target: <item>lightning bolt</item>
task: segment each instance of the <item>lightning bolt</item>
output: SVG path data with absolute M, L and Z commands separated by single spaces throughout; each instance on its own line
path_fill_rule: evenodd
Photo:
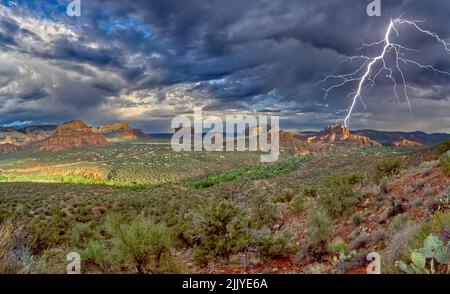
M 422 69 L 426 69 L 439 74 L 450 76 L 450 73 L 436 68 L 432 65 L 425 65 L 413 60 L 407 58 L 403 52 L 408 51 L 420 52 L 418 50 L 409 48 L 396 43 L 392 39 L 393 34 L 399 37 L 398 25 L 407 25 L 411 26 L 418 31 L 436 40 L 443 46 L 444 50 L 450 53 L 450 43 L 440 37 L 434 32 L 422 28 L 420 25 L 424 21 L 412 20 L 408 20 L 400 18 L 391 19 L 387 28 L 384 38 L 380 41 L 369 44 L 363 43 L 359 49 L 370 48 L 376 46 L 382 46 L 382 51 L 380 55 L 374 57 L 370 57 L 363 54 L 356 56 L 350 56 L 343 63 L 352 62 L 355 60 L 363 60 L 362 65 L 351 73 L 339 75 L 329 75 L 315 84 L 317 86 L 328 83 L 329 87 L 320 87 L 324 92 L 324 100 L 328 97 L 331 91 L 352 82 L 357 83 L 356 89 L 350 92 L 348 97 L 352 97 L 352 102 L 350 106 L 347 110 L 347 114 L 344 120 L 345 127 L 348 127 L 350 119 L 357 101 L 361 102 L 366 109 L 366 106 L 363 100 L 363 89 L 375 86 L 375 81 L 381 73 L 386 72 L 386 77 L 392 81 L 394 89 L 394 94 L 398 102 L 400 102 L 400 97 L 398 93 L 398 89 L 399 85 L 393 74 L 398 73 L 401 79 L 402 91 L 411 112 L 411 105 L 407 89 L 412 87 L 407 84 L 404 72 L 400 66 L 402 64 L 412 64 Z M 394 58 L 393 64 L 389 65 L 385 58 L 390 52 L 393 52 Z M 379 71 L 372 70 L 380 63 Z

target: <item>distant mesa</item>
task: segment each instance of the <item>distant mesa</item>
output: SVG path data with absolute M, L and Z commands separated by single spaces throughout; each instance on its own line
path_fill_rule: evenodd
M 325 127 L 323 135 L 320 135 L 309 137 L 305 140 L 309 143 L 340 144 L 345 144 L 361 146 L 369 146 L 373 147 L 377 146 L 381 146 L 381 144 L 368 138 L 364 136 L 356 135 L 351 134 L 348 128 L 339 124 L 331 125 Z
M 92 128 L 93 132 L 99 134 L 103 135 L 109 142 L 125 141 L 148 140 L 152 138 L 141 130 L 130 128 L 128 122 L 112 122 L 114 123 L 105 124 L 104 126 L 97 128 Z
M 73 120 L 57 126 L 51 125 L 32 126 L 19 129 L 4 127 L 0 127 L 0 153 L 9 153 L 24 149 L 53 150 L 58 150 L 75 147 L 80 147 L 86 145 L 105 145 L 111 142 L 142 140 L 148 140 L 152 138 L 141 130 L 130 128 L 127 122 L 116 122 L 107 124 L 101 127 L 95 128 L 90 127 L 80 120 Z
M 420 147 L 425 146 L 421 143 L 416 141 L 406 139 L 402 137 L 395 140 L 390 144 L 395 147 L 410 147 L 408 148 L 415 147 Z
M 76 133 L 89 131 L 90 129 L 83 121 L 79 120 L 72 120 L 72 121 L 64 123 L 58 126 L 55 131 L 54 134 L 62 135 Z
M 382 144 L 386 146 L 394 146 L 393 143 L 400 138 L 403 138 L 407 140 L 417 142 L 422 144 L 426 146 L 433 146 L 439 144 L 445 140 L 450 138 L 450 134 L 442 133 L 436 133 L 428 134 L 423 132 L 417 131 L 411 132 L 389 131 L 363 130 L 353 132 L 356 133 L 354 134 L 365 136 Z
M 0 144 L 25 145 L 35 141 L 36 140 L 32 137 L 27 135 L 12 128 L 0 128 Z
M 60 150 L 75 147 L 81 147 L 85 145 L 107 145 L 108 142 L 104 136 L 99 134 L 94 133 L 85 123 L 80 120 L 72 120 L 74 121 L 67 122 L 57 127 L 55 131 L 47 138 L 43 140 L 37 142 L 33 144 L 33 147 L 36 147 L 41 150 Z

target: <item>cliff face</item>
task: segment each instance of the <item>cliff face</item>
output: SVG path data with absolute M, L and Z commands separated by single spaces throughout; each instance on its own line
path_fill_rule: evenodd
M 6 144 L 0 144 L 0 154 L 4 154 L 9 153 L 16 152 L 20 150 L 20 147 L 16 145 L 8 143 L 4 143 Z
M 92 129 L 93 132 L 104 136 L 110 141 L 126 141 L 143 140 L 150 139 L 150 136 L 146 135 L 143 131 L 136 129 L 130 128 L 127 122 L 116 122 L 108 124 L 101 127 Z
M 349 128 L 341 125 L 337 124 L 335 125 L 331 125 L 326 127 L 324 131 L 324 135 L 320 136 L 315 136 L 307 138 L 307 142 L 312 143 L 320 143 L 341 144 L 349 144 L 359 146 L 382 146 L 378 142 L 370 140 L 369 138 L 362 136 L 350 134 Z
M 33 141 L 37 141 L 42 140 L 50 136 L 56 128 L 56 126 L 37 126 L 33 127 L 29 127 L 24 129 L 23 132 L 28 136 L 32 137 Z
M 79 120 L 74 120 L 63 124 L 57 127 L 55 131 L 47 138 L 43 140 L 36 142 L 35 146 L 42 150 L 59 150 L 74 147 L 80 147 L 84 145 L 104 145 L 109 144 L 105 137 L 99 134 L 94 133 L 85 123 Z

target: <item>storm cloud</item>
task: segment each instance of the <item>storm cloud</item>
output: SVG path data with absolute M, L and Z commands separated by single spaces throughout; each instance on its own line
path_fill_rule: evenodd
M 366 13 L 367 0 L 279 0 L 275 1 L 259 0 L 188 0 L 82 1 L 82 16 L 69 18 L 64 12 L 69 1 L 0 1 L 0 123 L 44 121 L 55 123 L 76 118 L 95 124 L 124 119 L 151 132 L 168 131 L 173 115 L 189 112 L 196 106 L 203 106 L 206 111 L 217 113 L 240 112 L 262 112 L 280 115 L 282 127 L 293 129 L 319 129 L 330 123 L 341 122 L 351 101 L 348 95 L 356 84 L 333 91 L 325 101 L 323 91 L 316 84 L 326 74 L 339 74 L 354 70 L 358 63 L 343 63 L 349 55 L 360 55 L 361 42 L 371 43 L 381 40 L 392 16 L 425 21 L 421 26 L 435 32 L 444 39 L 450 38 L 450 2 L 445 0 L 382 0 L 382 17 L 369 17 Z M 358 102 L 350 127 L 395 130 L 450 131 L 450 77 L 407 65 L 402 65 L 410 87 L 411 112 L 403 99 L 399 104 L 394 97 L 392 82 L 382 77 L 365 95 L 366 108 Z M 400 26 L 397 40 L 406 46 L 419 50 L 407 54 L 424 64 L 432 64 L 443 71 L 450 71 L 450 55 L 438 42 L 406 26 Z M 369 49 L 365 54 L 374 55 Z

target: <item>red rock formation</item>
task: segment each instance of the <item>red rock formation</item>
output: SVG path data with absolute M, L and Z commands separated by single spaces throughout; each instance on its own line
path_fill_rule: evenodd
M 80 147 L 86 145 L 104 145 L 109 144 L 105 137 L 99 134 L 94 133 L 85 123 L 79 120 L 74 120 L 63 124 L 57 127 L 57 128 L 49 137 L 33 144 L 42 150 L 58 150 L 75 147 Z
M 8 143 L 4 143 L 6 144 L 0 144 L 0 153 L 9 153 L 16 152 L 20 150 L 20 147 L 16 145 Z
M 111 141 L 124 141 L 143 140 L 150 139 L 150 136 L 146 135 L 142 130 L 130 128 L 127 122 L 115 122 L 113 123 L 107 124 L 101 127 L 97 128 L 92 128 L 93 132 L 100 134 L 104 136 Z
M 390 144 L 395 147 L 422 147 L 423 145 L 422 143 L 415 141 L 410 140 L 403 138 L 399 138 L 395 140 Z
M 12 129 L 11 130 L 7 129 L 8 130 L 0 130 L 0 144 L 5 144 L 22 145 L 26 145 L 36 140 L 32 137 Z
M 357 135 L 352 135 L 347 127 L 338 124 L 332 125 L 326 127 L 324 131 L 324 136 L 315 136 L 307 138 L 307 142 L 312 143 L 322 143 L 343 144 L 350 144 L 360 146 L 382 146 L 377 142 L 373 141 L 366 137 Z

